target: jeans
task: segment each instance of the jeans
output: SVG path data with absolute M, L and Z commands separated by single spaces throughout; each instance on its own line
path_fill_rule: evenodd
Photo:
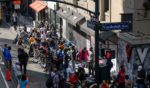
M 27 68 L 27 64 L 20 64 L 20 70 L 22 73 L 22 68 L 24 73 L 25 75 L 27 71 L 26 66 Z

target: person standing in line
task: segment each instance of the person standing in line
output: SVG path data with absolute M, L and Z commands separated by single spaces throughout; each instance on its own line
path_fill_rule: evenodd
M 57 68 L 54 68 L 53 73 L 52 71 L 51 76 L 53 77 L 52 81 L 53 79 L 53 83 L 52 88 L 58 88 L 59 86 L 59 77 L 58 73 L 59 75 Z
M 84 65 L 85 66 L 87 66 L 87 63 L 89 54 L 87 49 L 86 48 L 86 47 L 80 51 L 80 53 L 79 57 L 82 62 Z
M 9 45 L 7 49 L 7 46 L 6 44 L 3 52 L 5 65 L 6 65 L 6 68 L 11 68 L 12 62 L 12 56 L 10 50 L 11 52 L 11 47 Z
M 4 44 L 4 47 L 2 51 L 3 53 L 4 62 L 5 62 L 6 54 L 7 49 L 8 51 L 8 45 L 6 44 Z
M 145 78 L 146 76 L 145 71 L 142 66 L 138 66 L 138 70 L 137 81 L 137 88 L 146 88 L 145 82 Z
M 125 71 L 124 66 L 121 66 L 119 71 L 118 74 L 117 80 L 118 84 L 118 88 L 125 88 Z
M 36 38 L 35 40 L 34 36 L 31 35 L 29 38 L 29 40 L 30 48 L 28 53 L 30 57 L 33 57 L 34 53 L 33 50 L 34 52 L 33 47 L 33 46 L 36 42 Z
M 12 20 L 13 24 L 15 30 L 17 30 L 17 21 L 18 17 L 16 12 L 14 12 L 12 16 Z
M 71 54 L 72 58 L 71 56 L 72 60 L 72 63 L 74 71 L 75 71 L 76 67 L 75 69 L 75 61 L 77 60 L 76 53 L 77 55 L 77 51 L 75 47 L 76 46 L 72 46 L 72 56 Z
M 89 63 L 89 73 L 90 75 L 94 75 L 94 65 L 93 67 L 94 59 L 94 54 L 93 47 L 90 47 L 89 54 L 89 61 L 88 59 Z
M 125 88 L 132 88 L 132 81 L 130 79 L 128 75 L 126 75 L 125 78 Z
M 146 76 L 147 79 L 149 88 L 150 88 L 150 68 L 147 74 L 147 78 Z
M 24 50 L 25 49 L 18 48 L 18 57 L 20 64 L 20 69 L 22 73 L 22 66 L 24 69 L 24 74 L 26 74 L 26 69 L 29 56 L 28 55 Z
M 109 85 L 107 81 L 105 80 L 103 80 L 102 85 L 101 83 L 100 88 L 109 88 Z M 121 87 L 120 86 L 120 88 L 121 88 Z

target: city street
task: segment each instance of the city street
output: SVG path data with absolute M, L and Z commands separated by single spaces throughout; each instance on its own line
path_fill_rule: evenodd
M 0 88 L 16 88 L 17 82 L 17 76 L 21 75 L 20 74 L 19 67 L 20 66 L 16 65 L 16 62 L 18 62 L 17 57 L 17 48 L 15 44 L 12 44 L 12 43 L 16 36 L 16 31 L 13 30 L 12 27 L 10 29 L 8 25 L 4 23 L 1 27 L 0 25 L 0 45 L 2 48 L 4 44 L 7 44 L 11 46 L 12 47 L 12 51 L 10 52 L 12 52 L 13 60 L 13 67 L 14 67 L 12 72 L 11 75 L 12 80 L 8 82 L 5 79 L 5 68 L 4 64 L 1 60 L 2 65 L 1 63 L 1 69 L 3 70 L 0 70 L 0 72 L 3 74 L 0 74 Z M 27 68 L 28 69 L 27 73 L 29 81 L 29 88 L 46 88 L 45 85 L 45 81 L 47 77 L 47 75 L 45 73 L 43 68 L 40 68 L 42 67 L 38 64 L 32 62 L 30 57 L 29 62 Z M 25 50 L 28 51 L 28 49 Z M 4 75 L 4 79 L 3 77 Z
M 149 32 L 150 24 L 150 0 L 139 0 L 138 2 L 135 0 L 0 0 L 0 88 L 18 88 L 18 83 L 25 87 L 29 86 L 29 88 L 97 88 L 99 85 L 99 88 L 150 88 L 150 30 Z M 9 61 L 12 61 L 12 68 L 10 72 L 11 76 L 11 81 L 6 81 L 7 77 L 6 74 L 9 71 L 6 68 Z M 7 44 L 8 46 L 4 48 L 4 44 Z M 5 61 L 3 60 L 3 56 L 5 57 Z

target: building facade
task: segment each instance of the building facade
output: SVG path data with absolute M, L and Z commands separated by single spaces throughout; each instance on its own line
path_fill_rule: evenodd
M 140 51 L 139 47 L 140 48 L 144 49 L 149 47 L 150 39 L 149 40 L 150 30 L 149 32 L 150 24 L 149 26 L 150 20 L 149 21 L 150 17 L 149 9 L 150 4 L 149 0 L 100 0 L 99 7 L 100 14 L 99 19 L 101 23 L 122 22 L 123 22 L 127 21 L 131 23 L 130 26 L 129 31 L 114 30 L 111 32 L 116 33 L 112 35 L 112 33 L 100 31 L 100 39 L 105 41 L 105 44 L 101 43 L 100 44 L 100 48 L 109 48 L 116 51 L 116 58 L 118 65 L 122 64 L 127 66 L 128 71 L 126 73 L 130 75 L 134 73 L 132 72 L 137 69 L 135 66 L 141 65 L 141 64 L 145 67 L 146 71 L 149 67 L 144 65 L 147 65 L 148 61 L 150 61 L 147 57 L 149 56 L 149 50 L 145 49 L 145 52 Z M 59 4 L 59 8 L 56 13 L 58 17 L 62 19 L 60 27 L 62 27 L 63 30 L 62 34 L 64 38 L 65 38 L 72 43 L 76 45 L 79 50 L 85 47 L 89 48 L 90 47 L 94 47 L 95 43 L 94 39 L 95 35 L 94 30 L 91 28 L 87 27 L 87 20 L 91 19 L 92 14 L 88 12 L 78 8 L 68 5 L 63 4 Z M 78 5 L 94 12 L 95 10 L 95 4 L 94 0 L 61 0 L 63 1 Z M 142 61 L 141 61 L 140 57 L 140 52 L 142 53 L 146 53 L 146 55 L 144 59 L 142 56 Z M 137 58 L 138 61 L 134 61 L 136 60 L 133 58 Z M 131 55 L 129 54 L 132 53 Z M 136 64 L 134 63 L 137 62 Z
M 118 65 L 125 65 L 126 69 L 126 75 L 127 73 L 134 82 L 135 82 L 137 71 L 138 66 L 141 65 L 143 66 L 146 71 L 146 72 L 150 70 L 150 67 L 148 63 L 150 63 L 150 61 L 148 58 L 150 54 L 149 51 L 149 45 L 150 47 L 149 40 L 150 40 L 149 36 L 150 32 L 149 30 L 150 24 L 149 26 L 150 20 L 149 8 L 150 2 L 147 0 L 109 0 L 108 1 L 109 5 L 107 11 L 103 10 L 103 14 L 102 12 L 100 13 L 104 15 L 101 15 L 101 20 L 105 22 L 121 22 L 125 21 L 132 22 L 131 29 L 131 31 L 123 32 L 125 31 L 119 32 L 121 31 L 113 31 L 116 32 L 117 36 L 118 39 L 116 43 L 118 48 L 117 49 L 117 53 L 118 53 L 117 57 L 118 57 L 117 61 Z M 104 3 L 108 0 L 106 0 L 100 0 Z M 106 7 L 104 6 L 103 8 L 105 9 Z

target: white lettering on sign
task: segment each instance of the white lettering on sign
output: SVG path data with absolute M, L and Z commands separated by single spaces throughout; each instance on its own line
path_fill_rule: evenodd
M 137 48 L 137 50 L 139 57 L 141 61 L 141 63 L 143 63 L 147 54 L 148 50 L 148 48 L 144 48 L 143 53 L 141 48 Z

